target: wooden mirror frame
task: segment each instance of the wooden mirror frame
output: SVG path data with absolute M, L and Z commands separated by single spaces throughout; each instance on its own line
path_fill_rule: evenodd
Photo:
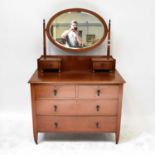
M 45 38 L 45 33 L 47 33 L 47 35 L 50 41 L 57 47 L 65 51 L 81 52 L 82 52 L 94 49 L 95 48 L 101 44 L 106 38 L 108 32 L 108 28 L 106 23 L 104 19 L 101 16 L 94 12 L 86 9 L 80 8 L 69 8 L 71 9 L 66 9 L 61 11 L 57 13 L 49 19 L 48 23 L 47 24 L 46 29 L 45 26 L 45 20 L 44 23 L 44 36 Z M 66 12 L 85 12 L 90 14 L 94 16 L 99 19 L 103 26 L 104 30 L 104 34 L 98 43 L 97 43 L 90 47 L 86 48 L 68 48 L 64 46 L 62 46 L 56 42 L 53 38 L 50 33 L 50 28 L 52 23 L 55 19 L 55 18 L 64 13 L 68 13 Z

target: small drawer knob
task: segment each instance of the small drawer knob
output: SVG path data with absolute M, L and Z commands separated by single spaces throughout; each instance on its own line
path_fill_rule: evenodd
M 96 105 L 96 110 L 99 111 L 100 110 L 100 106 L 98 105 Z
M 57 94 L 57 90 L 55 89 L 53 91 L 55 97 Z
M 58 128 L 58 124 L 59 123 L 55 122 L 54 123 L 55 128 Z
M 99 122 L 96 122 L 96 128 L 99 128 Z

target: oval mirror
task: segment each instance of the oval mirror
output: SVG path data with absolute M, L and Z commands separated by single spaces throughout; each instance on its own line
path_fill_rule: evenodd
M 66 51 L 75 51 L 79 52 L 89 50 L 94 48 L 100 45 L 105 39 L 107 35 L 107 31 L 108 31 L 107 25 L 103 18 L 94 12 L 86 9 L 78 8 L 71 8 L 73 9 L 68 9 L 61 11 L 56 14 L 48 21 L 46 29 L 49 40 L 58 47 Z

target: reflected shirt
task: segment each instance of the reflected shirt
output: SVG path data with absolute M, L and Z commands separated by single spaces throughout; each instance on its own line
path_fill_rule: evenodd
M 66 37 L 66 46 L 71 47 L 76 47 L 74 48 L 79 47 L 76 36 L 76 33 L 72 31 L 70 31 Z

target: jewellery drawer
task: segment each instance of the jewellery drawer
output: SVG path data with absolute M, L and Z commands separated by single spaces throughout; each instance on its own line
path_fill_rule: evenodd
M 92 117 L 94 116 L 84 117 L 81 116 L 77 117 L 59 116 L 37 116 L 37 125 L 38 131 L 43 132 L 81 132 L 111 132 L 116 130 L 116 117 L 106 117 L 98 116 Z
M 42 72 L 48 70 L 52 70 L 50 71 L 54 70 L 58 70 L 60 73 L 61 69 L 61 60 L 62 62 L 61 58 L 58 58 L 54 57 L 56 58 L 48 57 L 47 58 L 41 57 L 43 58 L 39 58 L 38 61 L 38 70 Z
M 111 57 L 92 57 L 91 59 L 93 67 L 93 72 L 98 71 L 96 70 L 101 70 L 99 71 L 103 70 L 110 71 L 114 71 L 115 70 L 115 66 L 116 60 Z
M 55 69 L 59 68 L 59 62 L 57 61 L 49 61 L 48 63 L 46 62 L 42 62 L 39 64 L 43 67 L 41 68 L 51 69 Z
M 94 70 L 100 70 L 104 69 L 104 70 L 108 69 L 106 70 L 114 68 L 113 67 L 113 62 L 109 61 L 110 62 L 94 62 L 93 64 Z
M 119 90 L 119 86 L 115 85 L 79 85 L 78 88 L 78 98 L 97 98 L 95 99 L 100 98 L 118 98 Z
M 36 99 L 47 98 L 74 98 L 75 96 L 75 86 L 73 85 L 47 85 L 43 84 L 45 85 L 35 85 L 35 95 Z

